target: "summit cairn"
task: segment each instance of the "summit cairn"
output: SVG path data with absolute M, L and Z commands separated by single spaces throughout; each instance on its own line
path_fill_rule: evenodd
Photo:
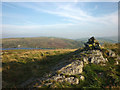
M 98 41 L 93 37 L 92 36 L 89 40 L 88 38 L 88 42 L 84 43 L 86 51 L 87 50 L 101 50 L 101 47 Z

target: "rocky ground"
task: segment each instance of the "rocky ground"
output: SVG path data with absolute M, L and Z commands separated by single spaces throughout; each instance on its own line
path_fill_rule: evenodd
M 39 88 L 47 86 L 46 87 L 56 88 L 54 87 L 56 87 L 56 83 L 67 83 L 71 85 L 77 85 L 81 83 L 81 81 L 87 80 L 86 79 L 84 75 L 85 74 L 81 74 L 84 72 L 84 67 L 87 65 L 93 64 L 102 66 L 106 66 L 110 59 L 114 59 L 115 63 L 112 65 L 117 65 L 119 64 L 118 60 L 120 60 L 120 57 L 117 55 L 111 50 L 105 49 L 100 46 L 97 40 L 96 41 L 94 37 L 91 38 L 87 40 L 89 41 L 86 44 L 85 42 L 85 47 L 81 49 L 79 49 L 72 53 L 71 54 L 71 55 L 67 57 L 69 58 L 63 58 L 65 59 L 50 70 L 52 70 L 51 73 L 45 75 L 44 77 L 35 79 L 33 80 L 34 79 L 30 80 L 33 82 L 30 84 L 26 86 L 28 87 L 35 87 Z M 23 87 L 27 85 L 23 84 L 22 86 Z M 28 84 L 28 82 L 31 82 L 29 81 L 25 83 Z M 101 71 L 100 75 L 102 73 Z M 61 85 L 62 87 L 62 84 Z
M 52 87 L 53 85 L 55 88 L 54 83 L 57 82 L 63 83 L 66 82 L 70 84 L 79 84 L 81 80 L 85 80 L 85 77 L 81 74 L 83 71 L 83 67 L 84 69 L 85 65 L 93 63 L 94 64 L 99 64 L 103 66 L 109 61 L 107 60 L 109 59 L 105 58 L 104 53 L 100 50 L 85 50 L 81 51 L 77 50 L 72 56 L 73 57 L 68 60 L 64 60 L 64 62 L 62 62 L 56 65 L 57 66 L 51 69 L 54 71 L 41 78 L 38 78 L 33 81 L 35 82 L 27 86 L 30 87 L 35 87 L 39 88 L 44 86 L 48 86 Z M 118 61 L 119 56 L 118 58 L 115 53 L 113 51 L 109 50 L 108 49 L 107 55 L 110 57 L 116 57 L 116 64 L 118 64 L 117 59 Z

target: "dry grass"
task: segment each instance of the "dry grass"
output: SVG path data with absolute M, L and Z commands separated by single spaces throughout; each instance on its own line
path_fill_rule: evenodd
M 4 50 L 2 53 L 2 67 L 3 65 L 2 69 L 3 75 L 2 73 L 3 77 L 3 87 L 8 87 L 8 88 L 12 87 L 16 87 L 28 79 L 32 77 L 41 77 L 45 74 L 50 72 L 50 68 L 55 66 L 58 62 L 61 62 L 62 58 L 63 58 L 67 55 L 69 55 L 69 53 L 74 51 L 77 49 L 58 49 L 54 50 Z

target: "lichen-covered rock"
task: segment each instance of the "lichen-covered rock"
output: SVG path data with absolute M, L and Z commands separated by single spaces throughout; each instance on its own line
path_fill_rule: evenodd
M 114 63 L 117 65 L 120 63 L 117 61 Z
M 75 83 L 72 84 L 79 84 L 79 80 L 80 79 L 76 78 L 74 79 Z
M 81 75 L 80 78 L 82 80 L 86 79 L 85 78 L 85 77 Z
M 51 81 L 50 83 L 45 83 L 46 86 L 52 85 Z
M 83 57 L 83 60 L 84 64 L 88 64 L 88 58 L 87 57 Z
M 111 50 L 107 50 L 109 51 L 108 56 L 112 57 L 116 57 L 116 54 Z
M 59 70 L 59 72 L 63 73 L 61 74 L 74 75 L 82 73 L 83 69 L 83 61 L 81 60 L 77 60 L 71 63 Z
M 87 56 L 83 56 L 83 60 L 84 64 L 86 63 L 89 64 L 87 63 L 92 63 L 97 64 L 104 63 L 108 62 L 107 58 L 104 58 L 102 52 L 99 50 L 87 50 L 89 51 L 84 51 L 80 54 L 86 54 L 87 52 Z

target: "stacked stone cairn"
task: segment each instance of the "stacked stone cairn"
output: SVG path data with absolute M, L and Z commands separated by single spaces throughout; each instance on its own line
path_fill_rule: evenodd
M 101 50 L 101 47 L 98 41 L 93 37 L 92 36 L 89 40 L 88 38 L 88 42 L 84 43 L 85 47 L 84 49 L 87 50 Z

